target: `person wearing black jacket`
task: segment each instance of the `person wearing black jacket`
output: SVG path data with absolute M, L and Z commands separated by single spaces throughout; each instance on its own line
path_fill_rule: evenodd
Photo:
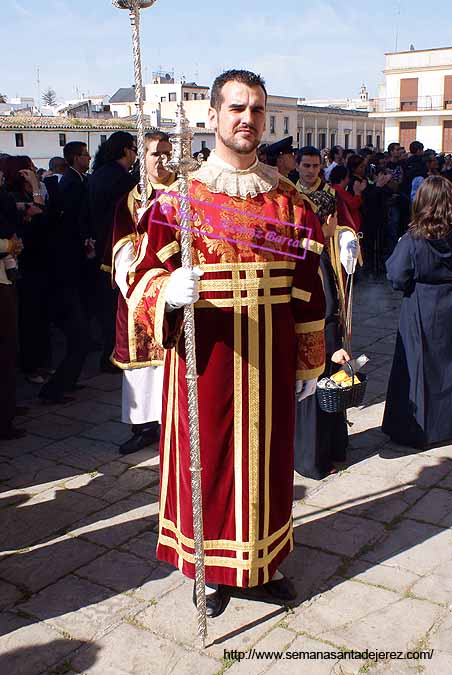
M 70 400 L 64 393 L 74 389 L 88 351 L 89 339 L 89 330 L 80 297 L 80 289 L 84 259 L 84 244 L 81 232 L 80 211 L 87 192 L 87 178 L 86 174 L 91 159 L 86 144 L 75 141 L 67 144 L 64 148 L 64 154 L 68 167 L 58 185 L 58 194 L 53 196 L 53 203 L 58 205 L 60 213 L 54 229 L 51 243 L 52 273 L 50 297 L 50 317 L 64 334 L 66 341 L 65 353 L 55 372 L 46 384 L 41 389 L 39 397 L 48 403 L 59 403 Z
M 115 209 L 118 200 L 133 189 L 140 179 L 137 172 L 129 172 L 137 158 L 137 148 L 134 137 L 127 132 L 119 131 L 112 134 L 108 140 L 100 146 L 94 161 L 93 172 L 89 182 L 88 193 L 89 216 L 91 225 L 90 235 L 95 241 L 95 252 L 98 271 L 96 282 L 96 295 L 97 311 L 103 338 L 103 350 L 100 363 L 101 370 L 105 372 L 122 372 L 109 361 L 115 344 L 115 324 L 118 295 L 118 290 L 112 288 L 111 275 L 112 233 Z

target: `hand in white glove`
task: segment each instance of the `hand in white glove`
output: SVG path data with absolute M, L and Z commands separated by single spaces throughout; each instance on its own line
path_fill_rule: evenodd
M 296 380 L 296 397 L 298 402 L 300 402 L 304 399 L 314 394 L 316 390 L 317 382 L 317 378 L 313 378 L 308 380 Z
M 179 268 L 172 273 L 166 289 L 166 310 L 169 311 L 188 305 L 193 304 L 199 299 L 198 284 L 203 273 L 197 266 L 191 269 L 187 268 Z

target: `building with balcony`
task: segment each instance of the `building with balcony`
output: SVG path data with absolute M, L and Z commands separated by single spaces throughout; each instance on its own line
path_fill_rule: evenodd
M 385 117 L 385 135 L 386 143 L 397 141 L 407 149 L 412 140 L 421 141 L 425 147 L 444 152 L 452 152 L 452 47 L 426 50 L 414 50 L 386 54 L 384 97 L 373 100 L 371 106 L 370 117 Z

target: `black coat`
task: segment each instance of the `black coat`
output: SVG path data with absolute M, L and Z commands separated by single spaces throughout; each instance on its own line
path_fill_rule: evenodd
M 59 207 L 60 213 L 54 232 L 53 243 L 53 268 L 55 275 L 55 283 L 69 287 L 74 287 L 78 285 L 82 271 L 82 267 L 84 259 L 84 239 L 81 233 L 82 227 L 80 220 L 82 205 L 87 194 L 87 179 L 71 168 L 68 168 L 58 184 L 57 191 L 52 197 L 52 202 L 55 208 Z
M 101 166 L 89 179 L 89 214 L 91 226 L 91 235 L 96 241 L 96 255 L 99 261 L 104 262 L 105 253 L 111 257 L 111 251 L 105 251 L 111 243 L 111 236 L 113 225 L 115 209 L 118 200 L 133 189 L 138 183 L 138 175 L 127 172 L 116 160 Z
M 452 237 L 447 240 L 415 239 L 408 232 L 399 241 L 392 255 L 387 262 L 387 275 L 394 289 L 402 291 L 404 295 L 402 304 L 395 353 L 389 383 L 382 429 L 396 441 L 406 445 L 423 446 L 452 439 Z

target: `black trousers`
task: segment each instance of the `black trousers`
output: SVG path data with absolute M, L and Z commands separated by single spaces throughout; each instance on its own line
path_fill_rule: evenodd
M 19 279 L 17 286 L 19 319 L 19 338 L 21 365 L 22 369 L 25 373 L 33 373 L 39 368 L 49 367 L 50 362 L 51 346 L 49 312 L 49 288 L 45 276 L 38 272 L 27 271 L 26 275 Z
M 11 424 L 15 414 L 16 402 L 16 365 L 17 343 L 17 311 L 16 292 L 14 287 L 10 285 L 0 284 L 0 431 L 6 431 Z
M 111 286 L 111 278 L 110 274 L 100 270 L 97 282 L 97 315 L 101 329 L 103 344 L 103 349 L 101 357 L 101 364 L 110 364 L 110 357 L 114 349 L 116 337 L 116 316 L 118 300 L 118 289 Z
M 40 397 L 52 399 L 61 397 L 65 391 L 72 389 L 80 376 L 89 346 L 89 330 L 85 313 L 82 307 L 78 288 L 63 288 L 56 289 L 51 298 L 51 318 L 64 335 L 66 342 L 64 355 L 54 374 L 41 390 Z

